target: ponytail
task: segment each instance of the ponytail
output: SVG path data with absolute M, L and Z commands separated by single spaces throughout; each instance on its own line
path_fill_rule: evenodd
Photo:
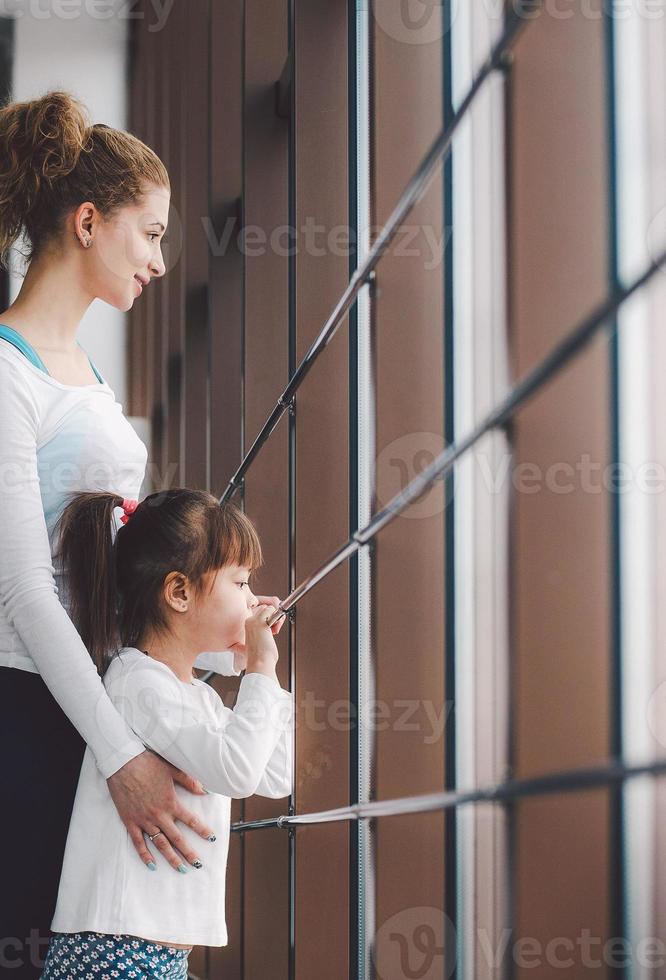
M 59 535 L 60 550 L 53 556 L 61 559 L 70 601 L 70 615 L 102 677 L 112 654 L 118 645 L 117 590 L 115 551 L 112 532 L 113 510 L 123 504 L 123 497 L 105 492 L 90 492 L 77 494 L 64 509 L 56 525 Z

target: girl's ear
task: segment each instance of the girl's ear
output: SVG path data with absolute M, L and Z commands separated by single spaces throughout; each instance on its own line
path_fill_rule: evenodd
M 192 596 L 192 589 L 188 580 L 182 573 L 176 572 L 171 572 L 166 578 L 163 591 L 163 596 L 166 603 L 177 608 L 181 607 L 183 603 L 187 604 Z

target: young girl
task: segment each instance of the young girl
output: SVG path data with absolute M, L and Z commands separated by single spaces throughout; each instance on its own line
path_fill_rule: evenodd
M 188 801 L 215 830 L 203 861 L 175 875 L 165 861 L 143 864 L 112 801 L 105 780 L 87 749 L 83 760 L 69 830 L 43 978 L 97 977 L 187 978 L 187 956 L 193 945 L 222 946 L 228 942 L 225 918 L 225 876 L 230 833 L 230 801 L 257 794 L 276 799 L 288 796 L 292 789 L 293 694 L 281 688 L 274 669 L 279 655 L 268 620 L 275 607 L 258 602 L 247 583 L 250 573 L 262 563 L 260 543 L 251 521 L 232 503 L 221 504 L 208 492 L 178 488 L 151 494 L 138 504 L 107 492 L 78 493 L 66 506 L 57 524 L 59 554 L 67 573 L 71 615 L 97 666 L 111 700 L 146 747 L 201 780 L 207 794 Z M 233 710 L 226 707 L 213 688 L 193 675 L 194 664 L 201 652 L 222 648 L 245 653 L 247 665 Z M 121 505 L 126 512 L 114 537 L 114 510 Z M 159 849 L 162 830 L 156 825 L 147 835 Z

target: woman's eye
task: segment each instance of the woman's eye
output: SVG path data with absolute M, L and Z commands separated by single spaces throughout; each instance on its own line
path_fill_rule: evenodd
M 159 233 L 148 233 L 149 237 L 151 237 L 151 242 L 152 240 L 153 242 L 154 238 L 159 237 Z M 162 241 L 164 242 L 168 240 L 166 235 L 162 237 Z

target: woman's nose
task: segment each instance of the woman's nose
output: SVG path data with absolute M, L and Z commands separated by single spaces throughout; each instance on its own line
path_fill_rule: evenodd
M 166 270 L 165 264 L 163 259 L 160 255 L 160 258 L 152 261 L 151 264 L 151 273 L 153 277 L 160 277 L 165 274 Z

